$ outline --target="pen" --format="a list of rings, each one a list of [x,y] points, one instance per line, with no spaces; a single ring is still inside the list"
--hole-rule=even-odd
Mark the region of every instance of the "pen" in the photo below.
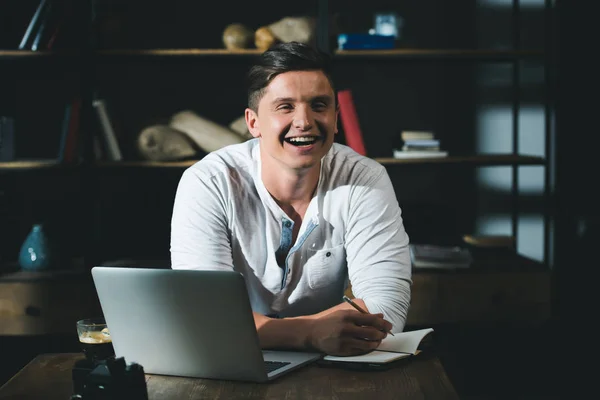
[[[344,295],[343,298],[343,300],[350,304],[353,307],[358,311],[364,314],[370,314],[365,310],[363,309],[354,302],[351,299]],[[390,331],[386,332],[393,336],[396,336]]]

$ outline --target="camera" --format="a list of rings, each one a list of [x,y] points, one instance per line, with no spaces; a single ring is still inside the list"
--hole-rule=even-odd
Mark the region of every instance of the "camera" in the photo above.
[[[137,363],[126,364],[125,359],[123,357],[97,361],[93,361],[86,359],[80,360],[76,362],[72,370],[73,385],[74,393],[71,397],[72,400],[78,399],[89,400],[148,400],[148,396],[143,367]]]

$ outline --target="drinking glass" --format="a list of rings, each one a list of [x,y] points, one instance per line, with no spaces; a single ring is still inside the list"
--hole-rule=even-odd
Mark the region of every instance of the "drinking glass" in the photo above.
[[[88,360],[93,361],[99,361],[114,357],[114,350],[111,337],[106,322],[104,318],[90,318],[80,320],[76,323],[79,341],[83,352]]]

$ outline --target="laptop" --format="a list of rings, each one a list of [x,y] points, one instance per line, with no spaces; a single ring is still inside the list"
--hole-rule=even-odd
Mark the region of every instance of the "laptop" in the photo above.
[[[116,357],[124,357],[126,364],[137,363],[143,367],[145,373],[152,374],[256,382],[267,382],[321,358],[323,354],[307,352],[261,350],[244,279],[240,273],[233,271],[205,271],[95,266],[91,271],[101,307],[111,335]]]

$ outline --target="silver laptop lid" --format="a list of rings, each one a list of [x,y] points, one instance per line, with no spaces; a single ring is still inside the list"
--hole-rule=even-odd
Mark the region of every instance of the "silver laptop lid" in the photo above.
[[[244,280],[240,273],[232,271],[209,271],[108,267],[92,267],[92,274],[102,309],[112,338],[116,356],[125,358],[126,363],[134,362],[142,365],[146,373],[168,375],[238,380],[265,381],[267,376]]]

